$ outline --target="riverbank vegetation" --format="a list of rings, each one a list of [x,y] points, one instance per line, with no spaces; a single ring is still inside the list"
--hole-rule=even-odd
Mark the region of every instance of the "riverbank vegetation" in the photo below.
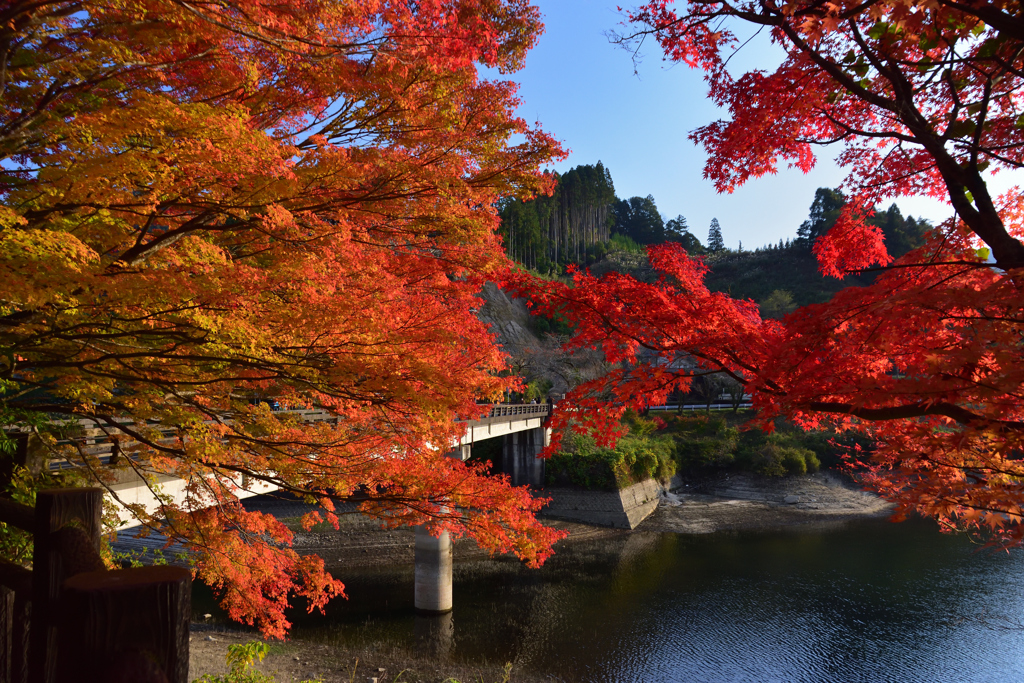
[[[837,467],[870,451],[870,443],[861,436],[823,431],[807,431],[779,419],[771,433],[750,425],[751,411],[736,413],[692,414],[682,415],[670,413],[641,417],[628,412],[621,423],[628,431],[613,447],[599,446],[592,435],[573,432],[566,434],[561,449],[547,461],[547,485],[569,485],[591,490],[618,490],[650,478],[666,481],[677,474],[687,477],[698,477],[720,472],[746,472],[768,477],[775,477],[813,473],[824,467]]]

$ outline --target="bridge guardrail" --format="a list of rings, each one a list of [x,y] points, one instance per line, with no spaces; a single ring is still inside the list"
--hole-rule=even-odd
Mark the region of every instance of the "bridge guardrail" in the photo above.
[[[548,403],[533,403],[531,404],[493,404],[487,418],[510,416],[527,415],[549,415],[551,407]]]
[[[61,445],[73,444],[86,455],[97,458],[101,465],[108,465],[118,457],[127,456],[123,451],[125,446],[133,440],[127,435],[112,435],[105,432],[95,420],[83,418],[78,421],[82,431],[81,435],[57,441]],[[545,402],[536,404],[493,404],[485,420],[492,418],[523,416],[545,416],[549,414],[551,406]],[[303,422],[337,422],[337,416],[327,410],[320,408],[275,410],[274,413],[297,415]],[[76,467],[65,460],[55,459],[49,461],[48,466],[51,470],[67,469]],[[176,438],[173,428],[162,428],[158,430],[165,436],[157,442],[169,443]],[[130,424],[129,420],[118,420]],[[107,427],[112,430],[117,427]]]

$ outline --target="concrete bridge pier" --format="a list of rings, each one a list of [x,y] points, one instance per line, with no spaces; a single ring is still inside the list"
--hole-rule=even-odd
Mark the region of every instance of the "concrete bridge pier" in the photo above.
[[[451,612],[453,603],[452,597],[453,567],[452,543],[448,532],[443,532],[439,537],[435,537],[428,532],[425,526],[421,525],[415,529],[414,578],[414,608],[420,615],[438,615]],[[463,444],[444,455],[464,461],[471,456],[471,444]],[[444,629],[438,632],[443,633]]]
[[[503,450],[503,470],[511,479],[512,484],[516,486],[526,485],[540,487],[544,485],[545,461],[537,457],[543,448],[549,443],[550,432],[542,427],[538,427],[506,435],[504,439]]]
[[[421,614],[442,614],[452,611],[452,571],[453,563],[451,538],[448,532],[443,532],[440,537],[433,537],[422,524],[415,529],[415,559],[414,608]]]

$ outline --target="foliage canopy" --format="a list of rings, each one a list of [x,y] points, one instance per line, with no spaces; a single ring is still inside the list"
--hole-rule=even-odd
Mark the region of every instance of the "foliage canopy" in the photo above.
[[[530,494],[439,454],[460,435],[455,419],[478,416],[477,398],[497,398],[510,380],[498,376],[505,363],[473,311],[482,280],[503,264],[493,204],[501,196],[529,196],[550,186],[537,167],[562,153],[554,139],[515,116],[515,85],[477,77],[477,64],[508,73],[519,68],[542,28],[538,11],[524,0],[381,1],[377,2],[236,0],[211,4],[156,0],[105,3],[86,1],[8,2],[0,12],[0,337],[1,410],[5,427],[38,430],[51,455],[87,468],[101,481],[111,476],[88,452],[47,432],[54,422],[87,420],[124,446],[119,465],[148,477],[167,473],[188,482],[184,503],[163,495],[159,509],[125,506],[145,525],[186,541],[198,552],[196,572],[221,591],[230,615],[282,636],[289,592],[298,591],[314,609],[343,590],[317,557],[300,557],[289,549],[290,532],[272,518],[243,510],[234,496],[246,482],[264,482],[322,504],[328,522],[333,519],[331,498],[360,491],[369,496],[360,509],[390,524],[429,522],[433,530],[472,534],[486,549],[514,552],[534,565],[543,561],[557,535],[537,523]],[[328,409],[337,421],[308,424],[267,404]]]
[[[705,173],[725,193],[750,178],[774,172],[781,160],[807,172],[814,165],[814,145],[843,144],[839,160],[851,170],[842,191],[848,197],[832,228],[815,242],[814,251],[823,273],[834,276],[885,265],[870,285],[840,291],[828,303],[806,306],[780,321],[763,320],[756,305],[707,290],[707,266],[671,244],[649,250],[661,280],[645,284],[614,272],[600,279],[577,272],[574,286],[516,280],[544,314],[565,316],[574,326],[573,348],[600,347],[619,367],[604,379],[580,388],[554,419],[586,420],[609,395],[620,410],[663,400],[667,390],[687,387],[695,375],[723,371],[746,386],[767,429],[780,414],[808,428],[819,426],[862,432],[877,441],[869,479],[904,512],[915,509],[936,517],[945,527],[983,531],[994,544],[1013,545],[1024,541],[1024,403],[1018,390],[1024,380],[1024,351],[1020,342],[1024,313],[1024,204],[1018,189],[997,198],[988,189],[986,171],[1020,169],[1024,162],[1024,97],[1024,38],[1017,6],[1007,2],[965,3],[943,0],[874,3],[754,0],[744,3],[654,0],[630,15],[638,33],[623,40],[654,36],[669,58],[705,70],[712,99],[731,115],[699,129],[691,136],[709,151]],[[957,214],[896,260],[886,250],[882,229],[870,222],[870,206],[898,195],[922,194],[947,200]],[[766,29],[787,56],[774,72],[754,71],[734,77],[725,66],[737,42],[728,22],[746,22]],[[616,438],[617,409],[588,420],[604,441]],[[681,358],[698,359],[697,369],[680,363]]]

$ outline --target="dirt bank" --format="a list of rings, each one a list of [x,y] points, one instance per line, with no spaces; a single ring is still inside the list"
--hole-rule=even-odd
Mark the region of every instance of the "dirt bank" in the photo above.
[[[451,683],[452,679],[466,683],[498,683],[505,680],[503,666],[466,666],[421,657],[399,648],[387,645],[370,648],[344,648],[293,641],[270,643],[270,653],[256,669],[274,676],[277,683],[297,683],[301,681],[320,681],[327,683]],[[190,681],[206,674],[221,675],[229,671],[224,659],[229,645],[259,640],[258,634],[237,630],[210,629],[198,624],[193,626],[190,642]],[[550,683],[550,679],[530,676],[512,670],[509,680],[514,683]]]

